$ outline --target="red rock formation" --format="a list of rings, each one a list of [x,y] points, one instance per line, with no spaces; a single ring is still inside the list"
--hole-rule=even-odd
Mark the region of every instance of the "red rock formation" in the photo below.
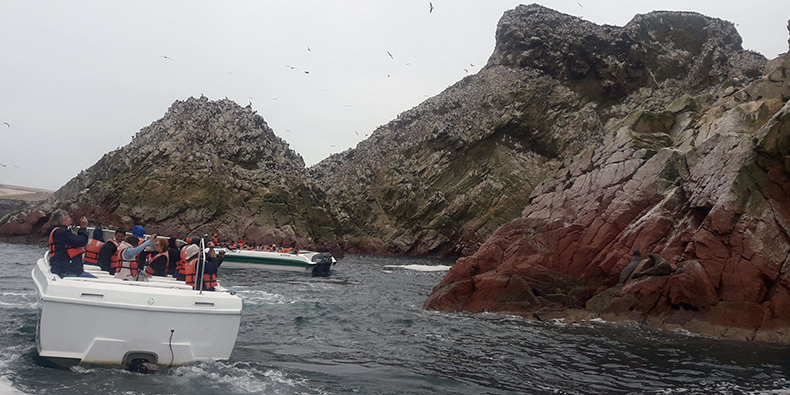
[[[597,316],[612,320],[631,320],[662,328],[683,328],[694,332],[731,338],[790,343],[790,200],[790,69],[790,56],[769,62],[764,78],[744,88],[734,83],[722,85],[717,101],[703,106],[704,97],[681,97],[660,113],[639,112],[606,126],[610,133],[602,147],[590,148],[536,189],[521,217],[501,227],[473,256],[460,259],[424,304],[429,309],[507,312],[535,316]],[[670,275],[634,278],[617,288],[619,272],[629,263],[634,245],[646,253],[656,252],[678,268]],[[586,312],[556,313],[585,306]]]

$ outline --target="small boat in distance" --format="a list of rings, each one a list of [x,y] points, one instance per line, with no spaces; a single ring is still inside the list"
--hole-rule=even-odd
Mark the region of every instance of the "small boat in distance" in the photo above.
[[[225,251],[223,266],[230,267],[256,268],[277,271],[308,272],[315,276],[329,276],[331,267],[336,263],[336,259],[329,253],[322,253],[310,251],[288,252],[288,253],[283,252],[247,250],[235,250],[220,248],[216,251]]]

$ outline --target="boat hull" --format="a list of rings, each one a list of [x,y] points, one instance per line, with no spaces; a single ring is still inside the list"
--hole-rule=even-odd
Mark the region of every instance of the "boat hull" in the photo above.
[[[241,314],[241,299],[227,292],[197,292],[174,280],[145,283],[125,282],[104,275],[97,279],[62,279],[50,273],[45,259],[40,259],[33,271],[33,279],[36,284],[39,319],[36,332],[36,343],[38,355],[59,364],[94,364],[127,366],[135,360],[171,366],[208,360],[223,360],[229,358],[236,340]]]

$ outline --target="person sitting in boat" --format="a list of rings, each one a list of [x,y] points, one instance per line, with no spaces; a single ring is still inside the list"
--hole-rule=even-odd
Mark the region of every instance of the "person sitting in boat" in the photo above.
[[[120,243],[123,242],[127,232],[122,228],[115,229],[114,239],[111,240],[103,244],[99,254],[98,263],[102,271],[110,272],[111,276],[115,274],[115,269],[111,265],[112,259],[115,254]]]
[[[216,247],[220,245],[219,241],[219,237],[217,233],[213,233],[212,240],[212,241]]]
[[[137,264],[138,268],[143,268],[147,264],[149,256],[152,255],[153,243],[156,239],[150,239],[152,240],[148,247],[139,253],[137,259]],[[135,225],[132,230],[132,234],[137,237],[141,244],[145,238],[145,228],[140,225]]]
[[[127,237],[125,241],[120,244],[113,260],[113,264],[116,268],[115,277],[124,280],[135,280],[139,279],[139,268],[138,263],[139,253],[150,245],[150,240],[140,243],[138,238],[133,235]],[[157,235],[152,235],[151,239],[156,239]],[[132,246],[139,244],[136,248]]]
[[[155,239],[154,248],[156,255],[151,254],[148,258],[146,269],[145,268],[146,277],[159,276],[166,276],[169,264],[168,241],[164,239]]]
[[[177,245],[177,238],[171,237],[168,241],[168,246],[167,250],[168,256],[168,264],[166,274],[171,276],[175,276],[177,265],[180,259],[180,250]]]
[[[81,277],[96,278],[96,277],[84,271],[83,266],[82,253],[85,252],[84,247],[88,242],[87,226],[88,222],[86,218],[82,217],[80,221],[80,227],[76,235],[68,228],[72,223],[72,219],[65,210],[59,209],[52,214],[51,221],[54,225],[49,230],[49,261],[51,268],[51,272],[62,277]]]

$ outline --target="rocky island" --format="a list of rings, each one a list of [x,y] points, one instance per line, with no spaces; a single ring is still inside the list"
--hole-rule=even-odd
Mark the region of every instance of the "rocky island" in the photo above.
[[[536,5],[523,5],[505,13],[496,29],[496,47],[485,67],[377,129],[359,145],[308,168],[250,107],[200,97],[175,102],[161,119],[142,129],[128,146],[113,151],[63,186],[50,200],[0,218],[0,235],[38,235],[54,209],[62,208],[107,224],[128,226],[139,223],[158,233],[180,235],[219,231],[223,236],[258,243],[295,244],[302,248],[355,252],[461,257],[425,302],[426,309],[517,314],[532,319],[588,319],[596,317],[736,339],[790,343],[790,201],[790,104],[790,55],[771,60],[744,48],[733,23],[691,12],[655,12],[636,16],[624,27],[598,25]]]
[[[587,92],[587,100],[599,99],[596,108],[602,126],[601,143],[587,146],[534,189],[521,215],[498,229],[473,256],[460,259],[425,303],[427,309],[506,312],[538,319],[599,317],[616,321],[630,320],[658,328],[678,329],[725,338],[790,343],[790,279],[787,274],[790,249],[790,161],[790,55],[765,62],[759,55],[741,50],[739,37],[730,23],[692,13],[658,12],[638,16],[622,28],[587,26],[537,6],[523,6],[505,15],[498,28],[498,45],[491,61],[507,60],[511,67],[538,68],[577,91]],[[627,266],[632,275],[620,275]],[[566,20],[550,25],[545,20]]]

